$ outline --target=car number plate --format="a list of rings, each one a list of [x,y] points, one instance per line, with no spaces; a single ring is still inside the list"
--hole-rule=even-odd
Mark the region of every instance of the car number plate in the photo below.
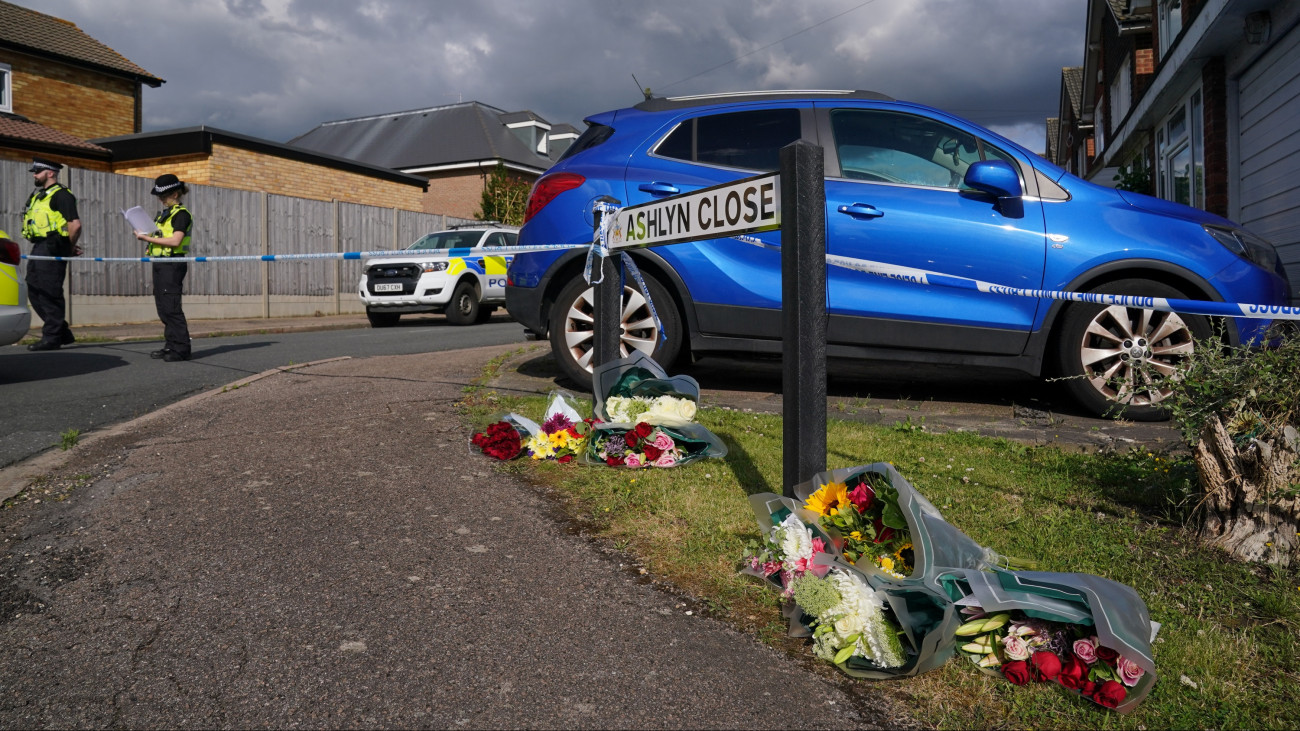
[[[374,292],[401,292],[403,288],[402,283],[378,283],[374,285]]]

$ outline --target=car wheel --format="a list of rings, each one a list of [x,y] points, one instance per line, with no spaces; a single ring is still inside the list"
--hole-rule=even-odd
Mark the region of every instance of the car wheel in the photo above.
[[[580,278],[576,278],[563,288],[550,311],[549,336],[553,354],[563,374],[579,385],[590,389],[595,328],[594,308],[595,290]],[[683,333],[678,312],[666,289],[651,276],[642,272],[665,336],[662,343],[648,304],[639,288],[630,282],[624,287],[619,356],[626,357],[634,350],[647,353],[664,368],[670,368],[680,352],[683,340]]]
[[[366,314],[369,322],[372,327],[377,328],[392,327],[397,325],[400,319],[400,313],[386,312],[379,312],[368,309]]]
[[[446,319],[451,324],[460,326],[473,324],[477,321],[479,314],[479,303],[477,290],[469,280],[462,280],[456,285],[445,312]]]
[[[1085,408],[1095,415],[1143,421],[1163,420],[1169,416],[1159,404],[1170,395],[1170,389],[1162,382],[1164,377],[1177,374],[1185,368],[1195,348],[1202,347],[1212,331],[1209,320],[1203,316],[1164,312],[1134,307],[1106,306],[1071,303],[1064,312],[1057,349],[1059,371],[1067,390]],[[1097,293],[1146,295],[1166,298],[1187,299],[1185,294],[1170,286],[1143,280],[1120,280],[1096,288]]]

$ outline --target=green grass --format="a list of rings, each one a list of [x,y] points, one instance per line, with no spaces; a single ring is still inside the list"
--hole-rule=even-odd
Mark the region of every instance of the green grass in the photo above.
[[[1142,705],[1126,716],[1112,713],[1050,685],[1021,688],[983,675],[959,657],[939,670],[904,682],[876,684],[880,692],[898,696],[922,722],[943,728],[1291,728],[1300,708],[1300,571],[1243,565],[1189,539],[1181,529],[1192,500],[1196,476],[1189,460],[1141,450],[1109,455],[1083,455],[959,433],[933,435],[911,426],[877,427],[832,419],[828,424],[828,469],[889,461],[960,529],[1000,553],[1038,561],[1042,570],[1097,574],[1133,586],[1147,603],[1152,619],[1163,624],[1154,646],[1160,681]],[[631,554],[650,572],[700,599],[716,616],[776,646],[811,658],[801,641],[786,639],[776,594],[737,570],[744,542],[759,535],[746,495],[780,491],[782,426],[780,416],[704,408],[697,418],[726,442],[731,453],[723,460],[706,460],[675,469],[628,471],[523,460],[499,464],[500,468],[569,495],[568,511],[591,530]],[[469,390],[462,404],[466,427],[477,432],[508,410],[539,418],[546,405],[543,397],[512,398],[479,387]]]

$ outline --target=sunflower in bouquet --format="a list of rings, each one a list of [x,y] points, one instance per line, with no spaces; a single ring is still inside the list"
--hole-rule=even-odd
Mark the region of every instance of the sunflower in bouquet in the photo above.
[[[885,477],[867,471],[850,477],[844,482],[831,481],[822,485],[806,499],[804,507],[819,516],[819,525],[838,534],[842,541],[841,551],[849,562],[856,565],[865,558],[883,572],[896,578],[904,578],[913,572],[913,548],[910,540],[907,521],[899,504],[898,492]]]

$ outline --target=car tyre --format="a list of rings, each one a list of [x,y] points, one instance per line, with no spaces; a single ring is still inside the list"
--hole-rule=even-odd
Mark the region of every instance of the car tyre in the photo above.
[[[478,293],[473,284],[467,280],[462,280],[456,286],[446,308],[445,315],[448,322],[453,325],[462,326],[474,324],[478,320],[480,311]]]
[[[674,302],[664,287],[652,275],[642,273],[665,336],[661,343],[648,303],[639,288],[630,280],[624,287],[620,345],[620,357],[627,357],[634,349],[647,353],[664,368],[670,368],[680,354],[684,335],[680,317]],[[595,326],[594,311],[595,289],[580,278],[576,278],[563,288],[550,310],[549,335],[553,355],[564,376],[581,387],[590,389]]]
[[[386,312],[378,312],[373,310],[367,309],[367,318],[372,328],[381,328],[392,327],[397,325],[401,317],[400,313]]]
[[[1069,394],[1088,411],[1098,416],[1144,421],[1167,420],[1169,412],[1159,405],[1169,394],[1169,388],[1160,388],[1159,379],[1184,368],[1196,347],[1212,335],[1211,322],[1204,316],[1165,312],[1129,307],[1071,303],[1063,314],[1056,352],[1058,371]],[[1171,286],[1144,280],[1119,280],[1091,290],[1096,293],[1140,295],[1187,300],[1187,295]]]

